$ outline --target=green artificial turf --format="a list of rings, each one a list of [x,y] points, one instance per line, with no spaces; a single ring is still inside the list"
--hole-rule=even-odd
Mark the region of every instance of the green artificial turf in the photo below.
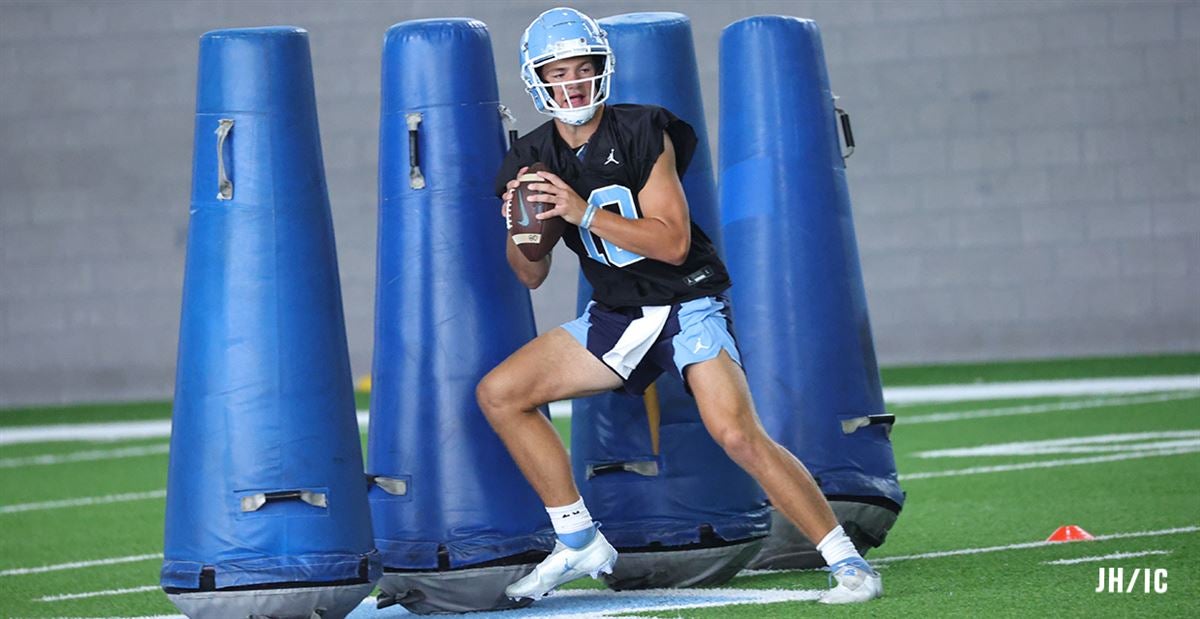
[[[987,383],[1036,379],[1041,380],[1096,378],[1131,376],[1200,374],[1200,354],[1179,354],[1173,355],[1125,357],[1099,357],[1068,359],[1024,360],[999,362],[896,366],[880,368],[884,386]]]
[[[1039,542],[1060,525],[1077,524],[1096,536],[1200,525],[1200,452],[1117,461],[920,479],[905,476],[927,472],[1083,458],[1115,452],[921,458],[922,451],[1114,434],[1200,430],[1200,397],[1192,391],[1167,401],[1130,403],[1130,397],[1091,396],[956,402],[898,407],[892,440],[907,502],[886,544],[867,555],[872,560],[926,553]],[[1190,532],[930,558],[914,558],[880,562],[887,596],[867,606],[831,609],[798,602],[633,613],[639,616],[751,619],[808,615],[909,617],[916,616],[1187,616],[1200,600],[1200,533]],[[164,502],[160,497],[102,504],[26,511],[0,511],[0,571],[100,559],[157,555],[162,549]],[[0,445],[0,509],[49,501],[149,492],[165,489],[168,457],[165,453],[57,464],[28,464],[33,456],[146,448],[161,450],[166,438],[105,442],[66,442]],[[141,560],[42,573],[0,575],[0,617],[81,617],[159,615],[178,613],[159,590],[54,602],[37,601],[45,595],[156,586],[162,560],[154,556]],[[1196,373],[1198,356],[1045,362],[885,370],[887,384],[914,384]],[[168,403],[9,410],[0,413],[0,432],[17,426],[159,419],[169,416]],[[1168,592],[1095,593],[1099,567],[1169,569]],[[748,589],[820,589],[827,586],[827,573],[791,571],[740,576],[724,586]],[[1082,403],[1087,407],[998,417],[906,424],[905,419],[933,413],[1029,408],[1036,410]],[[1048,566],[1045,561],[1151,550],[1171,554]],[[569,419],[555,419],[555,427],[569,436]],[[599,585],[587,579],[568,588],[594,588]]]

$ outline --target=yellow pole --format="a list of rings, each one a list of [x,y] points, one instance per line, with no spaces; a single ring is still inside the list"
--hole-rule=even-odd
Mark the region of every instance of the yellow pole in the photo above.
[[[661,419],[661,413],[659,399],[657,393],[656,383],[652,383],[644,394],[644,402],[647,413],[647,417],[652,447],[652,451],[655,456],[659,455],[659,434]]]

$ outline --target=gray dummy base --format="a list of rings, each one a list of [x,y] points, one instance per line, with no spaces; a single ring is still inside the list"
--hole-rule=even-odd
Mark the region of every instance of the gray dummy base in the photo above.
[[[760,552],[763,538],[755,538],[746,541],[715,547],[641,552],[621,551],[612,574],[602,576],[606,586],[616,590],[699,587],[719,585],[728,582]]]
[[[814,544],[777,511],[773,511],[771,533],[765,541],[759,554],[746,566],[752,569],[815,569],[825,567],[826,563]],[[867,551],[882,544],[899,515],[884,507],[863,503],[844,501],[829,501],[836,518],[861,554],[866,557]]]
[[[528,606],[533,600],[512,601],[504,593],[505,587],[532,571],[536,563],[460,569],[447,571],[407,572],[385,572],[378,584],[382,592],[378,598],[381,609],[396,602],[414,614],[440,614],[512,609]]]
[[[183,593],[168,593],[167,597],[190,619],[342,619],[356,608],[364,598],[370,594],[374,587],[372,583],[346,585],[225,591],[202,591]]]

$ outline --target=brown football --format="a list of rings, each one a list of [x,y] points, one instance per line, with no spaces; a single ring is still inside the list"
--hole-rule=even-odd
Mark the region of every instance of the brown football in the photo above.
[[[510,213],[511,227],[509,231],[511,239],[526,258],[531,261],[538,261],[547,255],[557,243],[565,228],[565,221],[560,217],[554,217],[544,220],[537,219],[535,215],[554,208],[550,203],[527,200],[530,196],[540,193],[531,189],[529,185],[548,182],[535,174],[539,171],[549,171],[544,164],[537,162],[531,165],[524,174],[518,177],[519,185],[514,194]]]

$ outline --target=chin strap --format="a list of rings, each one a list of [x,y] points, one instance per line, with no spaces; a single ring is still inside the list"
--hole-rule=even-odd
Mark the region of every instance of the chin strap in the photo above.
[[[592,107],[588,112],[586,116],[580,116],[560,110],[550,112],[553,117],[567,124],[575,126],[579,126],[587,123],[594,117],[596,108]]]

